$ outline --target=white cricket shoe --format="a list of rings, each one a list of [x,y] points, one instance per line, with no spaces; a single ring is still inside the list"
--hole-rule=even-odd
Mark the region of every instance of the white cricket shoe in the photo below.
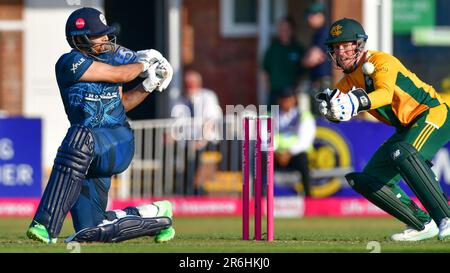
[[[448,236],[450,236],[450,218],[446,217],[447,218],[442,219],[439,226],[439,234],[438,236],[439,240],[443,240],[448,239]]]
[[[398,233],[391,236],[391,240],[396,241],[418,241],[428,239],[438,235],[439,231],[439,229],[436,224],[432,219],[431,221],[426,224],[425,225],[424,229],[420,231],[408,226],[406,227],[408,228],[401,233]],[[449,228],[448,232],[450,235],[450,225],[448,226]]]

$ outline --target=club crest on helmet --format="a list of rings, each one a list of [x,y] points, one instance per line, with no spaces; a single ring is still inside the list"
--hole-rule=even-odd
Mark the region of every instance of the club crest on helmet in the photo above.
[[[334,37],[340,36],[342,33],[342,27],[343,29],[342,25],[338,25],[340,24],[333,26],[330,31],[330,35]]]

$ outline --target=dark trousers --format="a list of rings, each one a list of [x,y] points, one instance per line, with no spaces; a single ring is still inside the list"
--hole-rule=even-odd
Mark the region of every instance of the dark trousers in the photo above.
[[[279,169],[288,168],[286,169],[291,169],[299,171],[302,177],[302,181],[304,188],[305,196],[311,196],[310,171],[309,171],[307,155],[306,152],[302,152],[302,153],[292,156],[287,166],[280,166],[276,160],[274,161],[275,168]]]
[[[97,128],[93,129],[95,141],[95,156],[83,185],[79,198],[71,210],[74,228],[77,232],[83,228],[97,226],[105,219],[108,194],[111,184],[111,176],[122,172],[129,166],[134,154],[134,139],[133,132],[128,127],[120,127],[116,128]]]

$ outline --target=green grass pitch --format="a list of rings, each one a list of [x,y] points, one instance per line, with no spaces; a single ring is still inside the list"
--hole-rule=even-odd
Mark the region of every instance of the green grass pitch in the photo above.
[[[297,253],[306,252],[310,253],[347,252],[355,252],[366,253],[379,250],[381,252],[450,252],[450,241],[442,242],[435,238],[420,242],[395,242],[389,241],[389,235],[402,230],[404,226],[399,222],[391,218],[332,218],[320,217],[296,219],[285,219],[275,218],[275,242],[269,242],[241,241],[241,220],[237,217],[179,217],[174,219],[174,225],[177,232],[175,239],[165,244],[154,243],[153,238],[140,238],[116,244],[103,244],[99,243],[81,244],[79,249],[81,253],[96,252],[106,253],[121,252],[198,253],[239,253],[243,252],[256,253],[269,253],[273,252],[282,253],[292,252]],[[45,245],[26,239],[25,232],[31,219],[25,218],[0,218],[0,252],[38,253],[53,252],[67,253],[76,250],[73,246],[63,243],[64,239],[73,232],[70,219],[67,220],[63,229],[58,243],[54,245]]]

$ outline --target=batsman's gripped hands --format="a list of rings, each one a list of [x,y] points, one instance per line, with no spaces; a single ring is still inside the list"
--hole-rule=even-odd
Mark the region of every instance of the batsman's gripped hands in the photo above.
[[[168,86],[172,78],[173,72],[171,65],[166,61],[161,63],[157,62],[151,65],[146,71],[148,75],[146,79],[142,83],[145,90],[150,93],[156,90],[160,92],[164,91]]]
[[[162,78],[161,84],[157,87],[157,90],[161,92],[167,88],[171,81],[173,76],[173,69],[169,62],[164,58],[163,59],[159,61],[159,65],[156,68],[156,73],[158,76]]]
[[[143,83],[144,88],[147,92],[151,92],[156,89],[157,91],[161,92],[167,88],[171,81],[173,76],[173,69],[167,59],[163,57],[161,53],[154,49],[145,50],[137,51],[137,55],[138,61],[144,64],[144,69],[140,76],[141,77],[146,77]]]
[[[142,87],[143,85],[144,90],[150,93],[160,86],[163,79],[156,73],[156,68],[158,67],[159,63],[155,63],[151,65],[150,66],[146,71],[147,75],[146,79],[142,82]]]
[[[141,50],[136,52],[138,62],[141,62],[144,66],[143,72],[139,75],[140,77],[144,78],[148,76],[148,75],[147,71],[150,66],[157,62],[158,62],[164,58],[160,52],[156,50],[152,49],[148,49],[144,50]]]

